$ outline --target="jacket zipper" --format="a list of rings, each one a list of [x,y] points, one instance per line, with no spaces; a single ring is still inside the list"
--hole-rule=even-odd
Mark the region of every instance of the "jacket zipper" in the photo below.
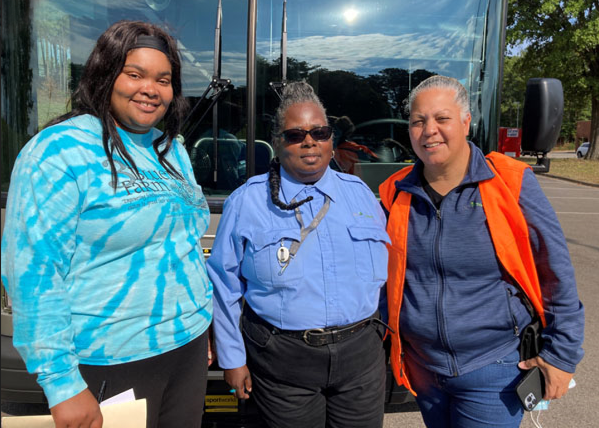
[[[450,363],[450,369],[454,377],[458,376],[457,363],[454,351],[450,346],[447,338],[446,327],[443,315],[443,299],[445,284],[445,278],[440,256],[440,243],[442,227],[442,223],[441,208],[436,208],[436,215],[438,222],[437,234],[435,238],[435,261],[440,277],[440,288],[437,303],[437,315],[439,322],[440,329],[439,330],[440,338],[443,345],[446,348],[451,360]]]
[[[509,288],[507,290],[506,288],[507,299],[508,311],[510,315],[512,320],[512,324],[514,332],[514,334],[517,338],[519,335],[519,329],[516,317],[512,310],[510,303],[511,297],[515,296]]]

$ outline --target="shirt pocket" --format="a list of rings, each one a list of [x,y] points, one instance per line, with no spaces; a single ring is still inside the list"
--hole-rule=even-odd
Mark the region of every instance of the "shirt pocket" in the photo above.
[[[301,257],[291,258],[284,271],[277,257],[277,251],[281,247],[281,243],[289,250],[294,241],[300,241],[300,231],[298,227],[291,229],[279,229],[268,231],[260,231],[253,234],[251,245],[253,252],[253,258],[256,277],[259,282],[277,287],[289,286],[298,282],[303,276],[304,272]]]
[[[356,271],[359,278],[365,281],[372,282],[378,282],[385,281],[387,277],[388,254],[386,244],[391,242],[385,231],[380,228],[372,226],[356,225],[348,226],[348,231],[352,241]]]

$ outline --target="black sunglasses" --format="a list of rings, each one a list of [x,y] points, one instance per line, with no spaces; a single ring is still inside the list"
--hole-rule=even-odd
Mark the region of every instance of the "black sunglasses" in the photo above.
[[[329,126],[322,126],[313,128],[309,131],[300,129],[289,129],[284,131],[279,135],[282,135],[286,141],[290,144],[295,144],[303,142],[307,134],[310,134],[311,138],[315,141],[324,141],[328,140],[331,136],[333,132],[333,128]]]

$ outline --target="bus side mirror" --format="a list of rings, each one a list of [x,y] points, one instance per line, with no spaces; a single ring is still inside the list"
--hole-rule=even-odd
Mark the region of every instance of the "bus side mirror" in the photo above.
[[[523,114],[521,150],[523,154],[537,155],[537,164],[532,168],[537,172],[549,172],[549,160],[546,155],[555,145],[561,129],[564,108],[563,89],[560,80],[552,78],[533,78],[528,80],[526,90]]]

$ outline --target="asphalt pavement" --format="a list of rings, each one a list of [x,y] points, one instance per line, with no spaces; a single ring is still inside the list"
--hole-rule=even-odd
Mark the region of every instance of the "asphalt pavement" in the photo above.
[[[550,401],[548,410],[526,413],[521,428],[535,428],[532,418],[536,418],[543,428],[599,427],[599,406],[596,401],[599,394],[599,310],[599,276],[597,272],[599,268],[599,188],[569,182],[544,176],[539,173],[538,178],[542,188],[556,212],[565,235],[574,267],[580,299],[585,307],[585,341],[583,345],[585,357],[578,366],[574,379],[577,385],[566,394],[562,399]],[[425,426],[418,411],[408,413],[389,413],[385,415],[384,428],[421,428]]]

